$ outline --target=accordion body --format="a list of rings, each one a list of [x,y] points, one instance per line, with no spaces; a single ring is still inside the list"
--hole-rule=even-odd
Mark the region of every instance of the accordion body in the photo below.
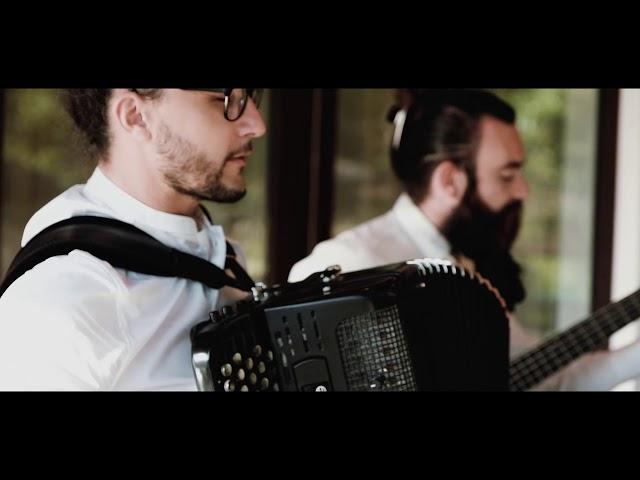
[[[483,391],[509,390],[509,328],[504,303],[497,292],[486,280],[444,260],[420,259],[349,273],[341,273],[337,266],[315,274],[300,282],[267,288],[262,285],[253,291],[253,297],[210,314],[210,319],[195,326],[191,331],[192,363],[198,389],[202,391]]]

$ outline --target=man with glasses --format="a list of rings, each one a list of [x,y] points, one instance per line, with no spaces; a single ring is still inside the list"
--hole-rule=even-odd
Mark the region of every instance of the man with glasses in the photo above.
[[[238,202],[246,193],[245,170],[252,151],[252,141],[264,135],[266,128],[258,109],[261,93],[260,89],[222,88],[218,89],[71,89],[66,91],[67,109],[89,146],[98,165],[87,183],[70,188],[38,211],[27,224],[22,241],[23,246],[48,226],[72,217],[90,215],[116,219],[132,224],[166,245],[201,258],[223,269],[227,253],[223,228],[211,222],[199,203],[203,200],[225,203]],[[15,280],[0,299],[0,389],[25,390],[195,390],[196,386],[191,368],[189,330],[207,317],[210,310],[235,301],[232,289],[215,290],[185,279],[151,276],[118,269],[86,252],[77,249],[67,255],[50,258]]]

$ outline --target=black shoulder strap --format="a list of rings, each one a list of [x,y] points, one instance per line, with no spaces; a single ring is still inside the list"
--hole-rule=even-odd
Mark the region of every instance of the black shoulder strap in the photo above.
[[[0,297],[15,280],[38,264],[53,256],[65,255],[76,249],[85,251],[109,263],[114,267],[150,275],[184,278],[200,282],[211,288],[219,289],[225,286],[229,286],[245,291],[250,291],[255,284],[235,259],[235,252],[227,241],[227,261],[225,267],[230,269],[236,278],[232,278],[221,269],[208,261],[167,246],[133,225],[113,219],[93,216],[78,216],[55,224],[42,231],[20,250],[10,266],[4,280],[0,286]]]
[[[237,280],[243,285],[249,285],[252,287],[256,284],[243,267],[238,262],[235,250],[227,240],[226,245],[226,257],[225,268],[231,270],[236,280]],[[212,225],[213,221],[211,214],[205,206],[201,204],[200,206],[201,210]]]

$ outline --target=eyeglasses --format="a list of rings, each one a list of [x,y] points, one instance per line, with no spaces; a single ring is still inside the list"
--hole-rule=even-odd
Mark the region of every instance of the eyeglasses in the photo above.
[[[194,90],[224,93],[224,115],[227,120],[231,122],[238,120],[243,114],[250,98],[258,109],[259,108],[263,93],[263,89],[231,88],[223,88],[217,89],[213,88],[207,89],[196,89],[191,88],[182,90]]]
[[[225,119],[231,122],[238,120],[243,115],[250,97],[257,109],[259,108],[263,93],[263,89],[229,88],[217,88],[201,89],[187,88],[182,90],[199,91],[204,91],[215,92],[224,94],[224,113]],[[132,91],[141,94],[145,93],[143,89],[129,89]]]

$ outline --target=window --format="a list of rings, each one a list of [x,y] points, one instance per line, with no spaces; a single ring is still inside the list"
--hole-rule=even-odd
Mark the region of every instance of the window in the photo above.
[[[527,298],[516,313],[520,322],[540,335],[564,329],[585,317],[591,309],[594,217],[597,111],[598,91],[585,89],[509,89],[495,92],[514,106],[518,114],[517,125],[521,133],[527,154],[525,174],[531,188],[531,196],[526,205],[522,229],[513,254],[524,266]]]
[[[391,206],[401,191],[401,187],[391,169],[389,158],[389,148],[394,126],[385,120],[389,109],[394,100],[394,89],[341,89],[338,98],[338,128],[335,167],[335,208],[331,232],[332,237],[349,228],[386,212]]]

